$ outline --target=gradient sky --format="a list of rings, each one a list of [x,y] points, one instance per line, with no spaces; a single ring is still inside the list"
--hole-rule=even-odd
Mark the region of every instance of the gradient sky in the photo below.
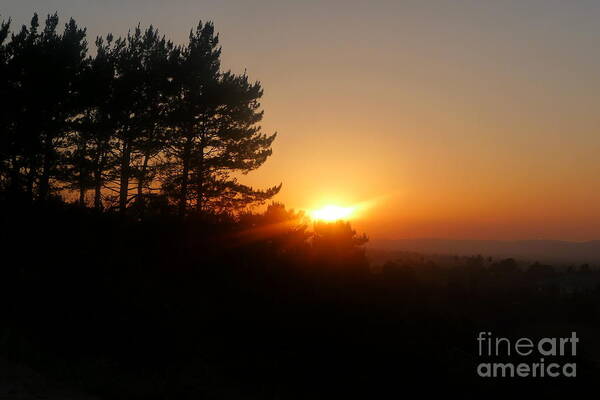
[[[42,1],[4,0],[0,8],[1,17],[13,17],[14,26],[27,22],[35,10],[43,15],[57,10],[64,19],[71,16],[88,28],[91,43],[97,34],[123,34],[139,21],[144,25],[153,24],[176,42],[185,42],[189,31],[200,20],[214,20],[223,48],[223,66],[261,81],[264,87],[265,131],[279,131],[272,158],[259,170],[243,178],[244,182],[259,186],[285,183],[277,199],[296,209],[308,209],[331,203],[342,205],[366,204],[352,224],[375,238],[437,237],[446,238],[517,239],[545,238],[575,240],[600,239],[600,63],[600,1],[455,1],[344,1],[240,0],[232,1],[152,0],[48,0]]]

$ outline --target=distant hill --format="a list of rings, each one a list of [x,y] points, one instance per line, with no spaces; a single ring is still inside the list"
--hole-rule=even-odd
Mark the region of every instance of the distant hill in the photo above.
[[[415,239],[381,240],[374,239],[369,242],[369,247],[374,250],[393,251],[411,251],[429,254],[468,255],[475,255],[480,254],[484,256],[499,257],[505,258],[510,257],[523,260],[536,261],[570,263],[591,263],[596,264],[600,263],[600,240],[581,242],[575,242],[551,240],[529,240],[507,241],[485,240],[458,240],[436,239]]]

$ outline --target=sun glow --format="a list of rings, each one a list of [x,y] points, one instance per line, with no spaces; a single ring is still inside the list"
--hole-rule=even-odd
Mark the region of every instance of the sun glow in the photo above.
[[[352,207],[342,207],[334,205],[328,205],[319,209],[313,210],[310,214],[313,219],[323,221],[329,222],[333,222],[338,220],[347,219],[353,214],[354,208]]]

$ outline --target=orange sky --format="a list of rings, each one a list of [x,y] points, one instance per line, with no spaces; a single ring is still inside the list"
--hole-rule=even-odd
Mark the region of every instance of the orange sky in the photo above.
[[[260,187],[284,182],[278,200],[293,208],[308,209],[331,203],[346,206],[367,202],[370,207],[359,212],[353,224],[374,238],[422,237],[503,239],[544,238],[576,240],[600,239],[600,113],[596,110],[600,100],[600,52],[598,48],[600,4],[592,2],[526,1],[481,2],[472,0],[442,1],[218,1],[177,0],[167,3],[152,0],[91,2],[51,0],[38,7],[35,1],[8,1],[2,8],[3,17],[11,15],[17,24],[24,23],[35,9],[43,14],[57,9],[63,17],[72,15],[94,35],[111,31],[119,35],[138,22],[157,25],[162,32],[182,43],[198,19],[212,19],[221,33],[224,67],[246,72],[264,85],[265,131],[279,131],[272,158],[260,169],[243,180]]]

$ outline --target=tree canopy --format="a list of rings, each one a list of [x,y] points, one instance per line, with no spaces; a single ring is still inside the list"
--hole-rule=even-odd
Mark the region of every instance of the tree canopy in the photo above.
[[[56,195],[77,200],[80,205],[106,209],[143,211],[154,204],[167,204],[181,215],[197,212],[235,212],[266,201],[279,192],[281,184],[261,190],[242,184],[238,177],[260,167],[272,153],[271,146],[277,134],[265,134],[260,125],[263,115],[260,102],[263,92],[261,84],[250,80],[246,73],[238,74],[221,69],[219,38],[211,22],[201,23],[191,31],[187,44],[176,45],[152,26],[143,30],[139,24],[124,37],[115,37],[111,34],[96,38],[94,55],[89,53],[86,32],[72,18],[60,32],[58,14],[49,15],[41,27],[36,13],[28,26],[23,26],[18,33],[11,33],[11,20],[3,21],[0,27],[0,71],[3,77],[0,87],[0,189],[5,196],[44,202]]]

